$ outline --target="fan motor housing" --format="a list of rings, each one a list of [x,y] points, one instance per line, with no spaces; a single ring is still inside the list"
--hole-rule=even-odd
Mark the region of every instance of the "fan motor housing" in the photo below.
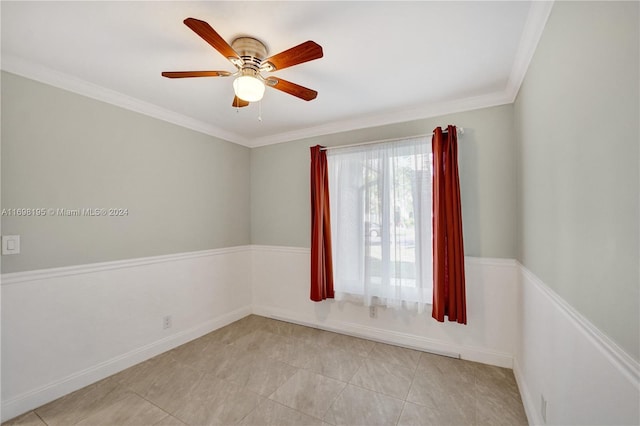
[[[231,43],[231,47],[236,51],[243,61],[242,68],[244,74],[256,74],[259,72],[262,62],[267,56],[267,47],[260,41],[251,37],[238,37]]]

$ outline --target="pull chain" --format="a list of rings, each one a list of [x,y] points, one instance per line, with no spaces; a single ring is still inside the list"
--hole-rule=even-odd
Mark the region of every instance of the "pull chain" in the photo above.
[[[258,121],[261,122],[262,122],[262,104],[261,100],[257,103],[259,103],[259,108]]]

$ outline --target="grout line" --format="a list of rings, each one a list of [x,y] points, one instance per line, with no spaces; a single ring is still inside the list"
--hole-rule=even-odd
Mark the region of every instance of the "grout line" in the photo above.
[[[190,423],[188,423],[174,414],[167,411],[163,408],[154,402],[148,399],[136,391],[126,386],[125,387],[126,389],[139,397],[164,412],[169,416],[177,419],[183,423],[188,425]]]
[[[321,418],[319,418],[308,413],[306,413],[295,408],[291,407],[288,406],[278,401],[267,398],[268,400],[277,404],[281,406],[292,410],[303,415],[319,420],[326,423],[330,423]]]
[[[49,424],[34,410],[31,411],[44,423],[44,424],[48,426]]]
[[[407,402],[405,399],[403,402],[403,405],[397,420],[395,424],[397,426],[398,426],[399,423],[401,418],[402,418],[402,415],[404,412]]]
[[[282,360],[269,355],[261,349],[256,349],[255,353],[268,359],[280,362],[296,369],[294,376],[297,372],[304,371],[344,384],[343,387],[330,402],[327,409],[318,417],[282,403],[271,398],[289,379],[285,381],[266,397],[248,388],[244,385],[239,385],[244,389],[265,399],[241,418],[240,422],[253,413],[268,400],[306,416],[328,423],[324,418],[349,386],[399,401],[402,401],[402,407],[394,425],[398,425],[408,403],[414,403],[408,400],[408,396],[414,385],[423,358],[429,353],[421,350],[414,367],[410,368],[405,364],[398,364],[379,357],[372,358],[376,342],[370,339],[361,337],[354,337],[358,339],[369,341],[374,343],[367,352],[366,356],[354,354],[340,346],[329,345],[333,338],[322,344],[316,344],[320,348],[331,350],[339,350],[354,356],[360,360],[359,366],[348,380],[340,380],[312,370],[309,362],[303,367],[296,366]],[[378,390],[371,389],[352,383],[354,377],[361,371],[368,360],[387,364],[393,367],[401,367],[413,372],[408,388],[403,398],[386,394]],[[219,341],[226,347],[232,347],[239,339],[259,330],[281,337],[286,345],[313,345],[315,344],[297,336],[278,334],[264,328],[259,322],[257,328],[246,334],[242,334],[229,342]],[[190,424],[181,418],[167,411],[126,384],[119,383],[101,398],[102,401],[119,389],[134,394],[162,411],[172,418],[176,418],[183,423]],[[207,373],[184,362],[183,360],[172,357],[173,361],[184,366],[198,373],[198,379],[192,383],[191,389],[201,382]],[[479,402],[477,391],[474,386],[474,422],[478,417],[478,406]],[[208,340],[202,349],[203,353],[218,340]],[[35,410],[31,410],[45,425],[49,425]],[[477,371],[474,370],[474,385],[478,383]],[[333,331],[325,330],[337,336],[342,334]],[[214,375],[216,379],[225,382],[229,381]],[[419,402],[416,402],[418,406],[427,406]],[[193,340],[203,339],[207,334]],[[166,355],[169,351],[157,356]],[[233,337],[238,333],[232,332]],[[245,349],[244,352],[253,352]],[[519,391],[517,396],[521,399]],[[314,327],[302,326],[309,328]]]
[[[325,420],[324,419],[329,411],[333,406],[338,399],[344,392],[344,391],[349,385],[349,383],[345,383],[345,385],[341,390],[331,402],[328,407],[323,414],[322,419],[324,422]],[[327,421],[325,422],[332,424],[334,424]],[[322,376],[325,377],[327,376]]]

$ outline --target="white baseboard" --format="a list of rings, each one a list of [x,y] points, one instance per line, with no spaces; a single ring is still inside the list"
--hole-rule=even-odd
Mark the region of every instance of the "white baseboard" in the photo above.
[[[457,356],[469,360],[508,368],[512,368],[513,349],[516,327],[516,293],[517,265],[514,259],[502,259],[466,257],[468,326],[451,322],[437,323],[428,312],[419,313],[410,311],[380,308],[376,318],[370,318],[368,308],[357,304],[335,301],[316,303],[310,302],[308,282],[310,271],[309,249],[268,246],[252,246],[252,268],[253,305],[254,313],[378,341],[425,351]]]
[[[2,275],[2,397],[0,420],[5,421],[189,341],[239,319],[251,313],[251,275],[249,269],[251,258],[250,245],[218,249],[6,274]],[[161,322],[166,315],[172,316],[172,328],[164,329]]]
[[[2,421],[10,419],[88,385],[96,382],[137,364],[211,332],[251,314],[251,307],[247,306],[223,315],[199,325],[138,348],[99,364],[73,374],[61,379],[2,402]]]
[[[534,400],[518,362],[517,358],[514,358],[513,363],[513,371],[518,387],[525,412],[529,425],[543,425],[544,421],[542,418],[537,405]]]
[[[339,333],[367,339],[374,341],[447,356],[508,368],[512,368],[512,354],[505,353],[479,348],[454,344],[413,334],[403,333],[386,329],[349,322],[336,320],[327,320],[320,322],[311,318],[306,318],[294,312],[267,306],[253,304],[253,313],[257,315]]]
[[[468,308],[473,319],[468,326],[433,323],[427,315],[397,316],[390,310],[379,311],[380,318],[371,320],[365,308],[328,302],[317,304],[308,301],[309,251],[303,248],[260,246],[238,247],[2,275],[3,321],[3,341],[12,343],[3,347],[3,364],[11,366],[3,374],[2,422],[173,348],[239,319],[251,313],[372,340],[513,369],[530,424],[640,424],[640,365],[525,267],[509,259],[465,258],[468,275]],[[80,339],[94,339],[95,350],[92,356],[67,350]],[[161,316],[173,308],[175,332],[169,335],[159,330]],[[139,332],[128,334],[125,346],[113,347],[122,340],[122,331],[133,324]],[[546,423],[540,411],[540,395],[548,401]],[[42,347],[46,340],[51,352],[46,354],[28,349]],[[107,335],[94,336],[96,327],[109,327]],[[130,318],[114,317],[114,312],[131,312]],[[122,311],[121,303],[126,303],[129,311]],[[200,309],[194,313],[194,302]]]

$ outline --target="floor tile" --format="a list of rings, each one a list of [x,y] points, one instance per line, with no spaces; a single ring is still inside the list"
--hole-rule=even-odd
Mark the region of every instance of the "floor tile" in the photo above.
[[[172,364],[176,363],[170,353],[164,353],[127,369],[110,377],[121,386],[129,389],[139,394],[145,393],[153,384],[162,373]]]
[[[238,384],[266,397],[270,395],[280,386],[296,373],[297,368],[283,362],[267,357],[261,353],[256,353],[244,358],[244,363],[238,363],[225,380]]]
[[[199,338],[201,339],[196,339],[171,350],[167,352],[173,359],[186,364],[191,364],[198,361],[202,356],[210,342],[208,340]]]
[[[271,347],[286,342],[286,338],[274,333],[260,329],[258,329],[236,340],[232,345],[237,348],[247,351],[262,351],[267,350]]]
[[[154,426],[187,426],[185,423],[174,417],[170,415],[167,415],[162,419],[158,422],[153,425]]]
[[[10,420],[2,424],[2,426],[46,426],[46,424],[35,414],[36,413],[32,411],[27,413]]]
[[[281,403],[287,406],[317,418],[322,418],[324,414],[336,397],[346,385],[346,383],[304,370],[298,370],[294,375],[271,395],[270,399]]]
[[[284,338],[276,344],[269,346],[262,351],[265,355],[296,367],[303,367],[307,365],[313,354],[320,350],[319,346],[307,343],[301,340],[292,338]]]
[[[187,393],[176,397],[177,409],[172,414],[182,421],[190,425],[235,424],[258,406],[265,399],[239,385],[222,380],[210,374],[202,377],[200,381]]]
[[[477,363],[469,362],[469,363],[474,370],[476,384],[490,386],[494,386],[507,389],[518,394],[518,387],[512,370],[504,368]]]
[[[239,425],[248,426],[322,426],[323,422],[318,419],[305,414],[271,400],[267,400],[262,403],[252,412],[241,421]]]
[[[265,324],[262,328],[267,331],[283,336],[292,337],[295,333],[300,333],[300,329],[305,328],[305,327],[295,324],[283,321],[274,320]]]
[[[435,375],[446,376],[448,379],[461,381],[472,385],[475,381],[476,368],[472,362],[434,354],[425,353],[421,353],[420,359],[418,365],[418,370],[425,372],[429,375]]]
[[[411,369],[388,363],[373,359],[366,359],[360,368],[353,377],[349,383],[396,398],[404,400],[408,394],[415,372]]]
[[[241,320],[228,325],[206,335],[206,340],[227,344],[233,343],[240,338],[256,330],[258,327],[254,322],[254,320],[249,320],[245,321]]]
[[[438,412],[428,407],[415,404],[409,402],[405,402],[400,418],[398,422],[398,426],[440,426],[452,424],[445,419],[439,419]],[[463,426],[462,424],[457,426]]]
[[[397,346],[380,343],[375,343],[368,356],[371,358],[402,366],[411,369],[416,369],[418,362],[420,358],[421,352],[414,350]]]
[[[80,426],[111,426],[115,425],[122,426],[128,426],[152,425],[167,416],[166,412],[132,392],[128,392],[120,398],[105,406],[95,411],[75,425]]]
[[[477,399],[476,404],[476,424],[489,426],[498,425],[510,426],[527,425],[528,423],[524,408],[520,399],[512,396],[500,398],[496,398],[492,396],[482,396]]]
[[[227,352],[231,350],[230,346],[216,341],[210,341],[201,351],[195,351],[187,352],[183,358],[180,354],[175,354],[173,358],[176,361],[193,369],[203,372],[211,372],[223,367],[223,363],[227,360],[228,356]]]
[[[164,370],[170,367],[172,362],[176,362],[184,366],[203,373],[208,373],[219,374],[223,377],[230,372],[237,361],[239,357],[246,355],[247,351],[234,346],[225,344],[215,341],[210,341],[204,350],[196,357],[192,357],[187,361],[183,360],[178,357],[172,357],[169,363],[166,362],[158,367]]]
[[[324,346],[328,344],[335,336],[335,333],[310,327],[298,327],[300,328],[295,328],[292,334],[292,337],[300,339],[308,343]]]
[[[163,409],[172,415],[180,406],[179,397],[190,392],[191,388],[196,385],[204,373],[198,371],[185,365],[172,360],[172,361],[163,371],[157,371],[154,375],[156,379],[149,388],[140,395]]]
[[[526,416],[522,402],[515,383],[512,383],[508,373],[504,377],[496,378],[478,377],[475,387],[477,422],[482,425],[518,425],[527,424]]]
[[[395,425],[402,411],[403,401],[383,395],[379,393],[359,388],[352,385],[348,385],[332,404],[324,417],[324,420],[335,425]]]
[[[448,380],[444,377],[439,375],[431,375],[419,370],[415,375],[408,395],[406,401],[425,406],[436,413],[437,418],[442,419],[446,419],[453,424],[474,424],[476,420],[476,404],[474,386],[457,380]]]
[[[325,347],[321,347],[310,356],[305,368],[312,371],[344,382],[348,382],[358,370],[364,361],[364,358],[339,349]]]
[[[43,406],[36,409],[35,412],[48,426],[64,426],[73,425],[99,408],[109,394],[119,389],[119,385],[117,381],[112,378],[108,378],[74,392]]]
[[[328,346],[339,348],[355,355],[366,357],[369,353],[375,344],[375,342],[368,340],[350,336],[336,333],[334,333],[334,337],[328,342]]]
[[[385,424],[398,425],[526,425],[527,419],[512,370],[427,353],[271,319],[252,315],[70,394],[2,425],[10,426],[104,425],[128,424],[167,426],[240,424],[249,425],[316,425],[320,426]]]
[[[252,314],[251,314],[231,324],[238,327],[248,329],[253,331],[264,327],[268,323],[273,320],[268,318]]]

